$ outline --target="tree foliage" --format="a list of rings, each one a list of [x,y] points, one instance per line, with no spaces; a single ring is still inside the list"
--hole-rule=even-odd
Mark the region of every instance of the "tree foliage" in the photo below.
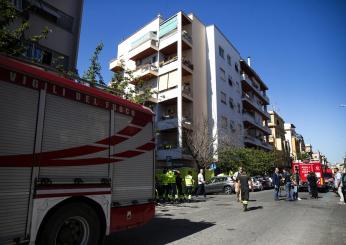
[[[24,42],[26,40],[37,43],[41,40],[46,38],[50,31],[46,26],[40,34],[29,37],[25,37],[25,31],[29,29],[29,23],[26,21],[22,21],[19,26],[14,27],[14,21],[30,9],[30,6],[21,12],[18,11],[9,0],[0,0],[0,52],[6,53],[14,56],[18,56],[24,53],[26,49]]]
[[[103,82],[103,77],[101,73],[102,68],[100,63],[99,60],[99,56],[104,46],[102,42],[100,42],[96,47],[94,52],[91,58],[90,59],[90,65],[88,69],[84,73],[82,78],[90,82],[91,84],[91,86],[95,86],[97,84],[101,85],[105,85],[104,80]]]
[[[301,160],[302,161],[308,159],[310,159],[310,157],[309,153],[305,152],[301,152],[297,154],[297,160]]]
[[[219,159],[218,166],[223,172],[227,172],[231,170],[235,171],[241,166],[251,175],[260,175],[272,172],[273,167],[274,167],[273,163],[275,159],[273,152],[267,152],[260,150],[249,148],[225,148],[219,152]]]
[[[129,69],[125,66],[124,61],[121,61],[121,67],[122,67],[121,71],[114,73],[111,81],[109,87],[112,93],[117,95],[121,97],[140,104],[145,105],[148,100],[157,92],[153,90],[148,86],[146,86],[146,82],[142,80],[135,77],[132,70]]]

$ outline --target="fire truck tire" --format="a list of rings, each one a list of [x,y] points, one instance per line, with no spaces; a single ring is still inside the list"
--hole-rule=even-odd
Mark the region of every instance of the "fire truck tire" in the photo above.
[[[93,245],[98,244],[101,239],[101,222],[95,210],[87,204],[78,202],[79,203],[69,203],[59,208],[42,224],[42,231],[41,229],[36,244],[43,245],[56,245],[63,244]]]

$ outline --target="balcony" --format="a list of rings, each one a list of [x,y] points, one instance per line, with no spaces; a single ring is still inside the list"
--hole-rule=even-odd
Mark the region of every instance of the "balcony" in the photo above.
[[[114,72],[119,72],[123,70],[123,61],[120,59],[115,58],[113,59],[109,62],[109,69]]]
[[[253,91],[254,93],[268,105],[270,102],[269,98],[264,94],[263,93],[259,88],[257,88],[246,74],[242,73],[241,76],[241,80],[243,83],[243,88],[248,91],[249,90]]]
[[[271,134],[271,130],[266,126],[262,126],[264,125],[259,121],[255,119],[255,117],[248,113],[243,113],[243,119],[245,123],[248,123],[255,127],[263,132],[264,132],[269,135]]]
[[[190,48],[192,48],[192,44],[193,44],[191,35],[186,31],[184,29],[182,32],[182,38],[183,42],[182,45],[184,50]]]
[[[187,155],[186,152],[183,148],[179,148],[176,146],[172,146],[171,148],[167,148],[167,149],[163,147],[159,147],[156,152],[156,159],[159,160],[166,160],[167,158],[168,157],[172,159],[182,159],[193,160],[192,155],[191,157],[188,153]]]
[[[148,33],[131,43],[131,47],[129,52],[128,55],[129,59],[136,61],[136,60],[144,58],[149,56],[157,52],[158,52],[158,45],[157,36],[152,32],[148,32]]]
[[[166,115],[164,115],[157,123],[157,129],[161,131],[164,130],[166,130],[176,128],[178,127],[178,120],[176,115],[170,115],[172,116]]]
[[[182,57],[182,61],[183,75],[189,75],[193,73],[193,69],[194,69],[193,65],[190,60],[185,57]]]
[[[268,112],[263,109],[261,105],[260,105],[255,101],[253,100],[255,99],[248,94],[247,93],[243,93],[242,100],[244,102],[244,106],[245,106],[245,104],[249,105],[251,108],[256,110],[261,114],[267,119],[270,119],[270,116]]]
[[[146,65],[139,66],[133,73],[134,79],[135,77],[135,81],[142,80],[146,81],[158,76],[158,68],[155,66],[151,64],[144,64]]]
[[[182,94],[184,97],[185,98],[190,101],[194,100],[193,99],[193,95],[192,90],[190,85],[183,85],[182,88]]]
[[[245,135],[244,138],[244,143],[246,143],[254,146],[258,148],[262,148],[269,151],[272,150],[272,145],[271,145],[268,143],[253,136],[249,135]]]

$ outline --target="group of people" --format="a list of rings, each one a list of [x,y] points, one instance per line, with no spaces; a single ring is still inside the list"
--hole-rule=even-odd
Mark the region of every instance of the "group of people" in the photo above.
[[[190,170],[187,174],[183,179],[180,172],[181,171],[169,169],[164,169],[162,173],[158,174],[156,177],[156,194],[158,202],[181,202],[185,200],[190,201],[192,198],[192,194],[195,193],[197,197],[202,194],[206,197],[205,187],[204,186],[205,182],[203,174],[203,169],[200,169],[197,179],[197,187],[195,190],[195,181]]]
[[[275,168],[275,171],[272,177],[274,188],[274,200],[279,202],[279,198],[281,191],[281,186],[283,185],[285,190],[286,196],[286,201],[293,201],[302,200],[299,197],[299,193],[300,177],[298,167],[294,168],[294,173],[291,174],[287,169],[283,169],[283,174],[280,173],[279,168]],[[317,187],[318,178],[314,172],[310,172],[307,176],[308,188],[311,198],[318,198],[318,185]]]

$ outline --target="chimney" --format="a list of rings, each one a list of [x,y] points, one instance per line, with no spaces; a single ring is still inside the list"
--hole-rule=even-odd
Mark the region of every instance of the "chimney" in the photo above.
[[[251,66],[251,57],[249,56],[248,55],[247,60],[248,66],[252,67]]]

